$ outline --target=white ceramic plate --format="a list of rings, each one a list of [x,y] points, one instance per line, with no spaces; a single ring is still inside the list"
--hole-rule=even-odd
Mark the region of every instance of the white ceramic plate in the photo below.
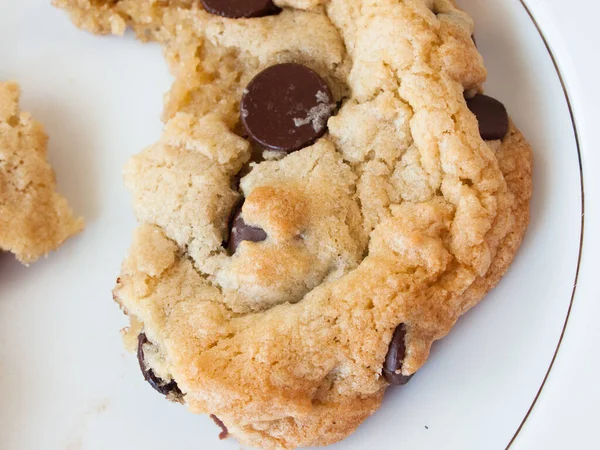
[[[158,139],[161,129],[162,94],[171,82],[158,45],[141,45],[132,38],[97,38],[75,30],[62,12],[53,10],[45,0],[0,1],[0,79],[17,79],[24,89],[23,107],[45,124],[50,136],[50,159],[57,172],[60,189],[88,222],[85,232],[33,267],[24,269],[8,255],[0,256],[0,449],[5,450],[145,450],[238,449],[235,440],[218,441],[216,428],[207,417],[190,415],[184,408],[167,402],[142,380],[135,358],[124,353],[117,330],[126,324],[110,294],[135,224],[128,195],[122,185],[120,170],[127,158]],[[582,192],[578,150],[567,100],[551,58],[536,27],[519,0],[461,0],[460,4],[476,18],[478,43],[490,73],[487,92],[503,101],[536,152],[531,224],[522,249],[506,277],[481,305],[462,318],[449,336],[434,347],[430,360],[406,387],[389,389],[382,408],[351,437],[331,448],[346,450],[380,446],[411,449],[503,449],[511,442],[538,393],[556,351],[571,302],[577,272],[582,224]]]

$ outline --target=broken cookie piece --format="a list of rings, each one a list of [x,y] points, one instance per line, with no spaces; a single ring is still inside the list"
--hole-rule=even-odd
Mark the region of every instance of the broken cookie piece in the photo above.
[[[0,250],[13,253],[19,261],[27,265],[34,262],[51,251],[56,249],[68,238],[81,231],[84,226],[83,218],[75,218],[65,198],[55,192],[56,185],[54,172],[46,159],[48,137],[45,132],[42,125],[35,121],[30,114],[20,111],[19,106],[20,88],[15,82],[0,82]]]

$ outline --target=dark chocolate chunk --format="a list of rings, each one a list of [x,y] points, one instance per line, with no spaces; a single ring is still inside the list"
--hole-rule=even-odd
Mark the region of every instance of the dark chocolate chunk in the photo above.
[[[477,94],[472,98],[466,100],[468,107],[476,117],[479,123],[479,130],[481,137],[485,140],[494,140],[503,139],[508,132],[509,126],[509,120],[507,111],[504,105],[494,98],[481,94]]]
[[[213,414],[211,414],[210,417],[216,425],[220,427],[221,428],[221,432],[219,434],[219,439],[222,440],[227,438],[229,434],[228,430],[224,423],[216,416]]]
[[[137,354],[139,365],[145,380],[158,392],[166,396],[172,395],[170,396],[180,397],[183,395],[177,384],[174,380],[167,382],[154,374],[153,370],[147,368],[144,359],[144,354],[143,345],[149,343],[145,333],[140,333],[138,337],[138,347]]]
[[[259,242],[263,241],[267,238],[267,234],[262,228],[250,226],[246,224],[241,216],[242,209],[242,205],[240,205],[238,210],[233,217],[231,225],[231,230],[229,239],[228,248],[231,254],[235,253],[238,246],[242,241],[246,241]]]
[[[249,18],[260,17],[278,14],[282,10],[274,4],[272,0],[202,0],[203,6],[209,13],[229,18]]]
[[[383,375],[390,384],[399,385],[405,385],[413,375],[407,376],[397,372],[401,371],[406,351],[405,340],[406,332],[406,328],[405,324],[400,324],[395,330],[386,356],[383,368]]]
[[[249,136],[262,146],[275,151],[292,152],[312,144],[326,132],[327,121],[334,111],[335,105],[331,92],[324,80],[314,71],[302,65],[293,63],[286,63],[269,67],[254,78],[245,89],[240,105],[241,121]]]

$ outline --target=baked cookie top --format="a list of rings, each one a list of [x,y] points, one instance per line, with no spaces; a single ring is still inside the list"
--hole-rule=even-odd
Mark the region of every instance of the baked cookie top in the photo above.
[[[68,11],[76,24],[93,32],[122,34],[129,25],[141,39],[161,42],[175,81],[165,100],[165,131],[159,142],[132,158],[123,171],[140,224],[113,295],[132,320],[125,340],[138,354],[145,378],[163,394],[186,403],[192,411],[214,414],[243,443],[269,448],[323,445],[342,439],[378,408],[388,384],[404,384],[426,361],[432,342],[446,335],[459,316],[477,303],[499,281],[516,252],[527,225],[531,183],[531,150],[500,104],[480,93],[487,73],[473,39],[472,19],[448,0],[288,0],[118,1],[54,0]]]
[[[56,185],[54,172],[46,160],[47,142],[48,138],[42,126],[28,114],[19,110],[19,102],[20,90],[18,84],[11,82],[0,82],[0,250],[12,252],[23,264],[29,264],[59,247],[66,239],[82,230],[84,225],[82,218],[75,218],[65,198],[55,192]]]

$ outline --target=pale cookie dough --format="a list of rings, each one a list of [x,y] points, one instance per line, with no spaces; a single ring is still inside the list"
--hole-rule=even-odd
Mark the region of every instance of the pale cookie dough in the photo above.
[[[81,231],[84,226],[83,218],[75,218],[65,198],[55,192],[56,185],[54,172],[46,159],[47,144],[48,138],[42,126],[28,114],[19,110],[20,88],[15,82],[0,82],[0,250],[11,252],[24,264],[29,264],[59,247],[68,238]]]
[[[125,168],[125,181],[133,195],[136,214],[141,223],[113,294],[132,321],[124,340],[137,353],[146,379],[167,397],[184,402],[193,412],[212,414],[242,443],[273,450],[325,444],[343,439],[379,407],[389,379],[404,382],[426,362],[432,342],[446,335],[460,315],[476,304],[503,277],[519,246],[528,223],[532,162],[531,148],[507,117],[502,139],[484,141],[465,100],[480,92],[487,73],[472,39],[474,24],[451,0],[275,0],[281,13],[257,18],[226,18],[205,12],[200,1],[122,0],[118,1],[54,0],[69,13],[76,24],[92,32],[121,34],[131,26],[141,39],[160,41],[176,81],[165,99],[165,131],[161,140],[132,159]],[[310,67],[326,82],[337,105],[326,133],[313,144],[292,153],[263,152],[247,138],[240,124],[240,100],[254,76],[272,65],[291,62]],[[242,219],[256,236],[228,249],[231,221],[243,198]],[[399,365],[384,375],[393,334]]]

